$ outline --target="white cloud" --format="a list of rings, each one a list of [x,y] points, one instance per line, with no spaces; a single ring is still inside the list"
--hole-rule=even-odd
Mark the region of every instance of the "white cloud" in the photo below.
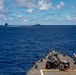
[[[73,9],[76,7],[72,6],[69,8]]]
[[[37,6],[32,3],[36,0],[16,0],[18,6],[21,7],[34,8]]]
[[[4,6],[4,0],[0,0],[0,10],[3,10]]]
[[[13,18],[12,17],[8,17],[6,16],[2,18],[5,20],[13,20]]]
[[[65,3],[61,1],[60,4],[62,6],[66,5],[65,4]]]
[[[20,18],[24,16],[23,15],[19,15]]]
[[[24,22],[27,22],[29,20],[25,19],[24,18]]]
[[[58,9],[62,8],[65,4],[62,0],[59,5],[56,6],[56,9]]]
[[[16,5],[17,7],[21,7],[28,8],[28,10],[27,10],[29,13],[32,12],[32,9],[36,8],[40,10],[48,10],[50,8],[54,9],[54,7],[52,7],[52,5],[51,0],[16,0]],[[36,2],[36,3],[35,4],[35,2]],[[38,3],[37,4],[37,2],[38,2]]]
[[[41,10],[48,10],[51,6],[52,4],[47,0],[42,0],[38,2],[38,9]]]
[[[0,18],[4,20],[7,20],[7,18],[4,14],[0,14]]]
[[[73,18],[68,15],[66,15],[67,20],[73,20],[71,19]]]
[[[76,17],[73,18],[76,20]]]
[[[38,5],[38,9],[41,10],[46,10],[50,9],[50,8],[55,10],[56,9],[61,9],[64,5],[65,7],[65,4],[62,0],[58,5],[54,6],[56,7],[52,6],[52,4],[51,0],[42,0],[40,1],[39,1]]]
[[[4,15],[4,14],[0,14],[0,18],[6,17]]]
[[[8,9],[7,5],[5,8],[5,0],[0,0],[0,13],[5,14],[9,14],[11,12],[10,9]]]
[[[13,20],[13,18],[12,17],[8,17],[7,20]]]
[[[28,9],[27,12],[29,13],[33,13],[33,9]]]
[[[76,17],[72,17],[68,15],[66,15],[66,20],[73,21],[71,20],[76,20]]]

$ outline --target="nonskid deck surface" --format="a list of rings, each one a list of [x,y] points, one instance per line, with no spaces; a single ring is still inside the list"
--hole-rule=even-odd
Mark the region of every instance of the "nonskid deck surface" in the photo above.
[[[33,66],[27,73],[27,75],[76,75],[76,65],[74,63],[73,57],[72,59],[71,57],[66,55],[67,56],[63,56],[63,54],[56,52],[54,52],[58,54],[58,58],[63,61],[68,60],[70,63],[70,68],[69,69],[65,71],[61,71],[58,69],[45,69],[46,63],[48,60],[48,56],[53,54],[53,52],[51,52],[45,57],[47,58],[43,59],[43,62],[40,62],[40,59],[37,63],[36,61],[36,65]],[[36,70],[35,66],[38,65],[38,68]],[[54,56],[54,58],[55,58],[55,57]]]

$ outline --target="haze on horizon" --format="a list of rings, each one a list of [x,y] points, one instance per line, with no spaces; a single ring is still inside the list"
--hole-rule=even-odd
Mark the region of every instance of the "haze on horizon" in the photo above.
[[[76,0],[0,0],[0,25],[4,25],[5,21],[6,22],[11,25],[33,25],[37,23],[40,23],[42,25],[76,25]]]

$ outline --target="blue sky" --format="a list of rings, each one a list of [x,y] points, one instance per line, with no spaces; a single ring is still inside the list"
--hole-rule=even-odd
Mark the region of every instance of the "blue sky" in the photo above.
[[[0,25],[2,25],[6,22],[8,22],[8,24],[13,25],[33,25],[37,23],[39,23],[43,25],[70,25],[68,24],[72,25],[76,25],[76,0],[0,0]]]

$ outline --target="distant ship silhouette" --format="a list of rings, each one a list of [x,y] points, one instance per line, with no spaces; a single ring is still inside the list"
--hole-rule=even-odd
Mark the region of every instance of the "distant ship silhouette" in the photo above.
[[[40,26],[40,24],[35,24],[35,26]]]
[[[8,26],[8,23],[5,23],[5,26]]]

